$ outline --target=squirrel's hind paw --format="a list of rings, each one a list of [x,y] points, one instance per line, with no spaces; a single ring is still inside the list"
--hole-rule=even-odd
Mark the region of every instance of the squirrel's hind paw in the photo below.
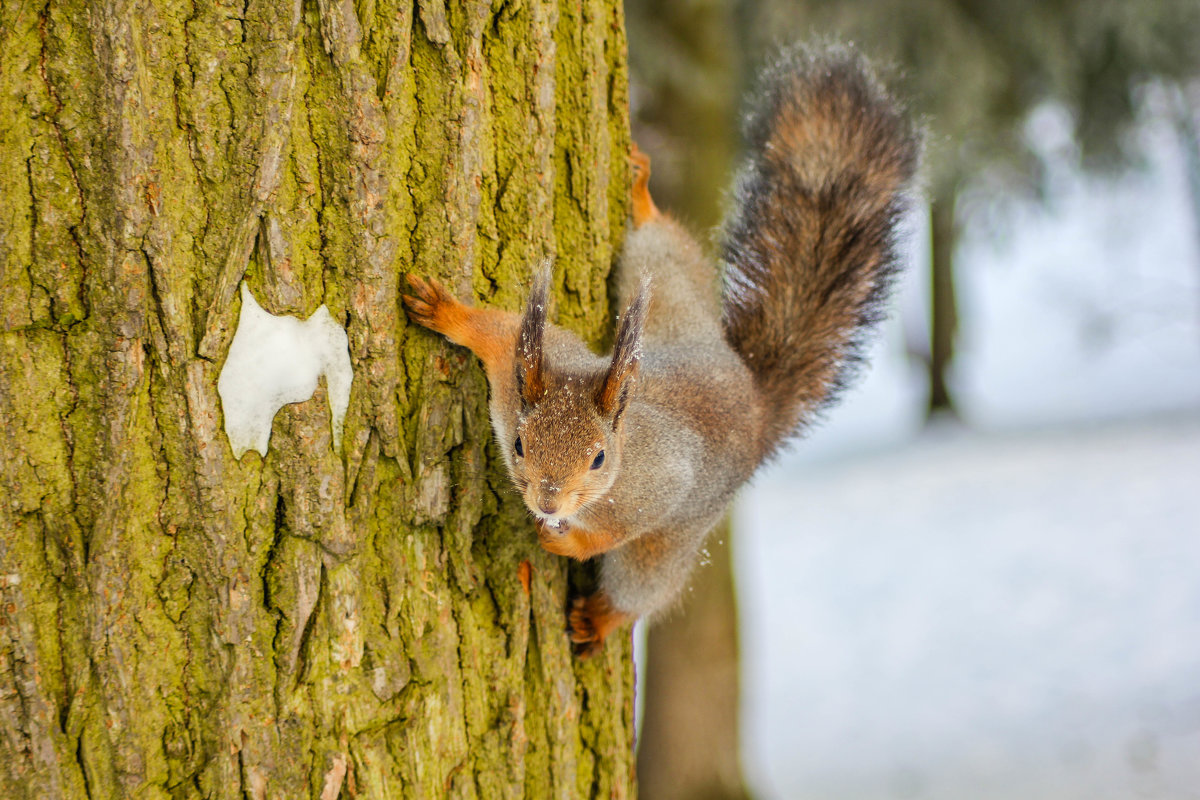
[[[568,630],[570,639],[576,646],[575,651],[578,657],[585,659],[600,651],[606,637],[616,628],[633,618],[629,615],[615,609],[607,595],[602,590],[589,595],[576,597],[572,602],[568,617]]]

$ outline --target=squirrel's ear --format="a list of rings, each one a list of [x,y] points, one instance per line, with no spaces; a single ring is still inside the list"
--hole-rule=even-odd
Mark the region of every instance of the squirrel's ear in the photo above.
[[[603,417],[611,417],[615,426],[624,410],[639,363],[643,329],[650,300],[650,289],[648,280],[643,280],[641,287],[621,318],[615,342],[611,364],[596,395],[596,406]]]
[[[550,269],[547,263],[535,277],[534,284],[522,317],[515,361],[516,380],[518,392],[524,405],[531,406],[542,400],[546,386],[544,370],[544,345],[550,278]]]

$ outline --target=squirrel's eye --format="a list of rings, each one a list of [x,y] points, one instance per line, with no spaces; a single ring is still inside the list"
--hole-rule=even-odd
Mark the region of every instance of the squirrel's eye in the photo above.
[[[518,436],[515,441],[514,448],[515,452],[518,457],[523,457],[524,453],[521,438]]]
[[[602,466],[604,462],[605,454],[603,450],[598,452],[593,461],[590,468],[593,470],[598,469]]]

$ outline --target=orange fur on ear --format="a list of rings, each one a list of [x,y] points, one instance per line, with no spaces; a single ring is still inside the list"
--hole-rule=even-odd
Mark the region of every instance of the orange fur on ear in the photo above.
[[[522,317],[515,362],[517,387],[524,404],[533,405],[541,401],[546,389],[544,362],[544,345],[550,276],[550,270],[547,264],[536,278]]]
[[[636,374],[640,358],[642,333],[650,298],[649,280],[643,280],[641,287],[620,321],[610,366],[596,395],[595,403],[602,416],[618,419],[623,409],[628,396],[628,383]]]

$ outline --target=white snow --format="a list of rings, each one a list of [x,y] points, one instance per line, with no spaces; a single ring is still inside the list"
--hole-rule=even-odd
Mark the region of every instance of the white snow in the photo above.
[[[906,447],[870,458],[783,469],[760,482],[738,505],[739,536],[735,543],[743,625],[745,750],[750,774],[763,797],[1069,798],[1189,797],[1200,790],[1200,537],[1200,415],[1152,423],[1053,433],[978,434],[955,427],[932,432]]]
[[[240,459],[246,450],[255,448],[264,458],[268,450],[273,418],[284,404],[307,401],[314,394],[321,376],[325,377],[329,400],[334,449],[340,452],[344,416],[348,406],[353,375],[346,332],[333,318],[325,305],[321,305],[307,320],[270,314],[259,306],[245,282],[241,286],[242,307],[234,337],[218,380],[218,388],[225,420],[225,429],[235,457]]]

